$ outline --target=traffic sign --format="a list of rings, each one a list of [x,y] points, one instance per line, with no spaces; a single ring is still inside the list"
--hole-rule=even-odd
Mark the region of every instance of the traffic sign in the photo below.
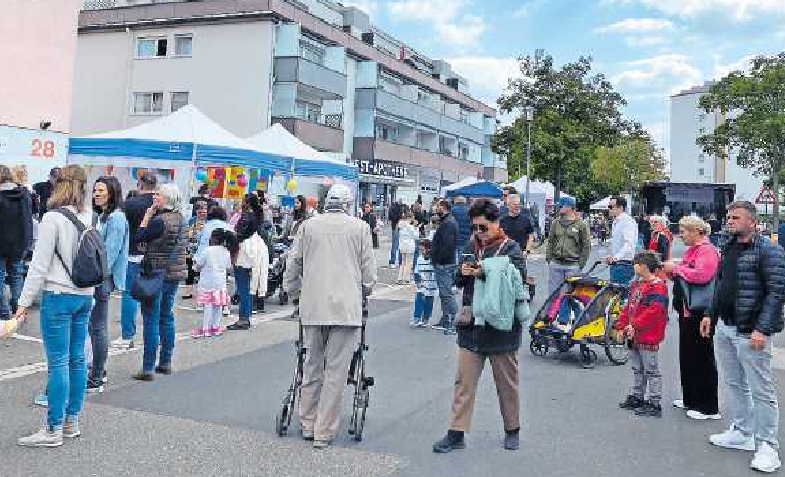
[[[773,205],[775,201],[775,197],[773,192],[768,186],[762,185],[759,194],[756,200],[755,199],[756,204],[760,204]]]

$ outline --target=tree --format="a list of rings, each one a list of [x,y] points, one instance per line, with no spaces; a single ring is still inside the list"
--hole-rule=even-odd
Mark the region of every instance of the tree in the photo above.
[[[641,184],[648,181],[660,180],[664,177],[665,161],[662,151],[653,146],[652,142],[644,137],[632,137],[612,147],[600,146],[596,151],[591,163],[591,173],[594,180],[605,185],[610,189],[617,192],[627,189],[631,194],[634,189]]]
[[[519,59],[521,77],[510,79],[507,88],[497,103],[503,113],[522,112],[525,107],[534,107],[534,119],[532,125],[532,152],[531,156],[532,178],[541,178],[553,181],[558,195],[561,188],[569,189],[583,204],[595,197],[597,187],[586,178],[597,146],[615,144],[623,131],[630,126],[621,117],[620,108],[627,103],[603,75],[592,73],[592,58],[584,57],[556,69],[551,55],[536,58],[526,56]],[[510,126],[500,128],[493,141],[495,152],[508,155],[508,171],[519,177],[525,169],[523,165],[526,147],[527,130],[525,118],[519,115]]]
[[[733,72],[712,86],[707,94],[700,99],[700,106],[707,113],[719,112],[725,118],[712,133],[699,137],[697,143],[706,153],[718,156],[729,156],[735,154],[737,163],[742,167],[753,169],[754,175],[766,177],[771,181],[774,198],[774,229],[779,227],[779,191],[785,164],[785,52],[775,56],[762,56],[754,59],[749,73]]]

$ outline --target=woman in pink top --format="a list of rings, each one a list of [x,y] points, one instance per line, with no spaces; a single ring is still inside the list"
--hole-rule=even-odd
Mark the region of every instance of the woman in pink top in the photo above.
[[[687,410],[687,416],[695,420],[720,419],[717,390],[718,378],[713,343],[714,330],[709,319],[702,316],[691,316],[685,305],[679,287],[674,287],[674,306],[679,316],[680,343],[679,350],[680,374],[683,399],[674,401],[673,406]],[[679,234],[687,249],[681,263],[665,262],[664,269],[674,278],[679,277],[689,284],[704,285],[710,282],[717,273],[719,262],[718,252],[708,239],[711,227],[697,216],[686,216],[679,221]],[[709,337],[701,336],[700,330],[703,319],[710,322],[702,326],[710,328]]]

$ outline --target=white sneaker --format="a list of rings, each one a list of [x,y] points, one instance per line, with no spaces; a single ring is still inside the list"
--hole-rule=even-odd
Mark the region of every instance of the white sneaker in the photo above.
[[[62,432],[63,438],[76,438],[82,435],[81,434],[78,416],[74,416],[70,417],[67,416],[64,421]]]
[[[18,440],[18,445],[28,447],[60,447],[63,443],[63,431],[62,426],[55,427],[50,431],[49,427],[46,425],[37,432],[29,436],[20,438]]]
[[[393,265],[395,264],[389,266],[391,267],[388,267],[392,270],[396,270],[397,269],[397,265]]]
[[[769,473],[775,472],[777,470],[781,467],[781,462],[777,450],[773,448],[768,442],[762,442],[758,448],[751,463],[751,468],[762,472]]]
[[[712,444],[721,447],[738,450],[749,451],[755,451],[755,441],[752,435],[748,436],[744,435],[741,431],[732,426],[731,428],[723,432],[723,433],[710,435],[709,439]]]
[[[673,404],[673,407],[681,409],[686,409],[686,407],[683,400],[679,399],[680,400],[674,400],[672,404]]]
[[[128,339],[118,338],[110,343],[110,347],[118,349],[130,349],[134,348],[134,344],[132,339]]]
[[[688,410],[686,414],[688,418],[696,420],[721,420],[721,414],[717,413],[718,414],[704,414],[699,411],[695,410]]]

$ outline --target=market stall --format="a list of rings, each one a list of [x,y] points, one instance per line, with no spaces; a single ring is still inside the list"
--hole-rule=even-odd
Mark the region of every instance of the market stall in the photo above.
[[[487,198],[500,199],[502,195],[502,187],[497,184],[492,182],[473,179],[473,183],[468,180],[462,181],[442,189],[443,197],[450,198],[457,196],[462,196],[468,198],[475,198],[482,197]]]

